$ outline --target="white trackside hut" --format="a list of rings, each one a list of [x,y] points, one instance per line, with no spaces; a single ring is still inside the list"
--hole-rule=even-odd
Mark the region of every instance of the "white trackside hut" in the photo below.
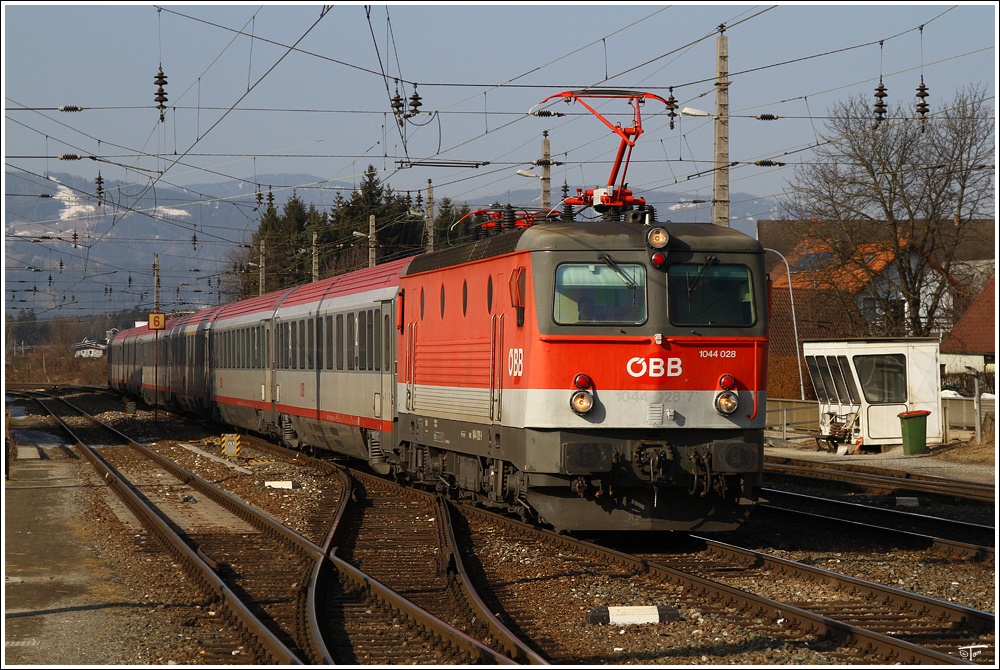
[[[833,444],[895,445],[903,442],[900,413],[926,411],[926,444],[940,443],[942,436],[942,410],[940,391],[939,340],[932,338],[820,340],[802,342],[807,367],[819,404],[821,433]]]

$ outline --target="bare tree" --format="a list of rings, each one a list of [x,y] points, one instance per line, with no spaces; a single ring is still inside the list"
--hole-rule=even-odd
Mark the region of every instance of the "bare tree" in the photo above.
[[[979,227],[971,224],[993,217],[995,154],[994,113],[985,90],[975,86],[959,91],[952,102],[922,120],[900,105],[885,120],[875,120],[867,100],[858,95],[840,104],[832,111],[823,143],[817,148],[815,160],[797,167],[791,191],[782,203],[788,215],[801,221],[819,221],[834,238],[830,244],[837,267],[867,279],[867,284],[876,288],[871,295],[886,331],[879,334],[924,336],[951,325],[954,305],[963,301],[963,289],[952,280],[961,269],[957,250]],[[870,265],[858,250],[877,243],[894,256],[891,269]]]

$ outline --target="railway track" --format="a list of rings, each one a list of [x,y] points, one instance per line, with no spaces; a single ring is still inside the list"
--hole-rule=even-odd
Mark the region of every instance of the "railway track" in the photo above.
[[[769,556],[697,537],[706,548],[698,553],[678,556],[660,553],[623,554],[608,548],[520,526],[488,512],[461,508],[472,530],[472,545],[477,553],[491,551],[486,544],[500,542],[536,567],[526,573],[541,582],[559,582],[578,574],[614,574],[642,585],[634,588],[643,605],[679,602],[678,610],[696,608],[736,619],[772,637],[802,640],[822,649],[828,660],[835,663],[961,664],[960,649],[991,642],[994,622],[992,615]],[[524,598],[516,589],[503,587],[504,580],[495,563],[483,566],[484,576],[493,586],[495,602],[509,628],[522,631],[552,662],[575,663],[593,660],[578,657],[570,641],[561,641],[548,636],[545,623],[533,615],[538,604]],[[803,580],[802,594],[821,591],[828,597],[807,597],[793,602],[772,599],[763,586],[792,578]],[[556,598],[555,589],[546,595]]]
[[[995,527],[905,511],[890,509],[765,488],[761,495],[768,501],[758,505],[754,513],[756,519],[768,514],[796,518],[790,523],[831,529],[839,526],[845,535],[865,533],[874,534],[924,548],[933,553],[952,558],[995,563]]]
[[[958,605],[759,552],[730,545],[707,538],[692,536],[704,546],[699,552],[676,555],[643,552],[639,555],[686,573],[700,575],[764,597],[770,597],[769,587],[781,583],[782,593],[791,588],[802,594],[801,600],[786,602],[787,606],[833,621],[856,634],[863,630],[875,634],[864,644],[896,654],[901,652],[892,649],[892,643],[874,636],[880,636],[907,643],[959,660],[961,649],[992,642],[995,620],[994,615]],[[984,663],[992,663],[992,650],[980,660]],[[801,583],[801,587],[789,587],[789,579]]]
[[[510,661],[431,616],[336,556],[327,556],[328,549],[317,545],[149,449],[137,443],[59,398],[40,402],[72,436],[77,446],[104,471],[104,479],[120,483],[115,492],[123,491],[137,514],[159,523],[158,540],[168,543],[184,562],[187,572],[214,583],[210,600],[235,610],[243,633],[239,644],[224,645],[219,657],[230,663],[330,664],[337,655],[383,664],[398,662],[496,664]],[[337,630],[366,628],[379,634],[351,638],[351,644],[334,655],[327,651],[326,638],[337,639]],[[392,621],[400,637],[396,644],[386,645],[385,621]],[[191,507],[195,502],[200,509],[193,513]]]
[[[562,635],[549,626],[548,618],[580,614],[580,602],[575,595],[560,597],[559,590],[566,585],[629,583],[632,600],[621,604],[671,603],[686,618],[728,618],[771,638],[809,646],[834,663],[962,663],[960,649],[993,642],[989,635],[976,636],[975,625],[965,638],[942,636],[936,648],[930,639],[940,622],[953,615],[937,613],[938,624],[922,623],[908,613],[887,615],[878,602],[867,616],[807,608],[803,602],[784,603],[714,579],[717,573],[730,576],[748,571],[747,562],[758,563],[760,558],[727,558],[702,575],[695,569],[674,571],[647,556],[602,555],[568,544],[570,538],[536,532],[484,512],[463,507],[452,533],[429,521],[448,516],[434,506],[442,504],[437,497],[408,489],[403,503],[385,502],[385,513],[372,515],[377,507],[387,481],[358,474],[359,484],[347,484],[338,494],[348,504],[361,505],[359,512],[340,511],[342,534],[320,548],[333,554],[327,562],[337,568],[317,571],[316,599],[329,604],[319,629],[338,663],[387,663],[494,664],[511,662],[616,663],[616,650],[600,655],[580,644],[582,638]],[[500,655],[489,637],[495,632],[479,633],[465,608],[448,612],[439,608],[460,598],[454,587],[458,566],[465,565],[483,592],[479,597],[502,626],[523,639],[532,658],[506,650]],[[326,483],[339,466],[275,447],[261,445],[275,460],[317,469]],[[867,624],[878,617],[920,630],[906,639]],[[426,614],[428,623],[442,617],[461,634],[452,641],[440,644],[447,635],[436,623],[420,624]],[[698,647],[681,647],[658,657],[653,636],[648,659],[679,658]],[[303,536],[316,539],[323,534],[309,522],[296,527]],[[238,496],[237,476],[216,476]],[[397,541],[408,531],[421,538],[411,543]],[[395,558],[401,569],[391,561],[379,568],[379,554]],[[313,517],[329,519],[331,511],[318,508]],[[392,594],[392,583],[402,581],[401,594]],[[446,558],[448,544],[459,549],[452,558]],[[872,607],[875,595],[858,598]],[[249,439],[244,446],[258,452],[258,445]],[[425,495],[432,503],[417,502],[416,494]],[[414,574],[422,575],[419,583],[411,582]],[[624,637],[650,635],[636,631]],[[635,654],[623,662],[638,662]],[[485,639],[490,647],[477,647]]]
[[[995,504],[995,485],[977,482],[963,481],[910,473],[903,471],[882,469],[850,464],[826,463],[765,455],[765,481],[773,485],[779,477],[802,481],[821,480],[838,482],[855,488],[898,495],[926,494],[945,499],[967,501],[991,506]]]
[[[320,640],[313,640],[301,626],[303,594],[300,588],[289,588],[286,578],[290,565],[280,566],[267,559],[274,551],[289,551],[292,573],[309,559],[294,543],[281,543],[280,529],[257,525],[262,521],[243,504],[96,419],[62,398],[51,397],[35,399],[69,434],[80,452],[91,462],[153,540],[137,535],[137,540],[147,549],[155,543],[171,552],[214,611],[222,612],[226,628],[241,642],[214,652],[219,662],[302,664],[323,657]]]

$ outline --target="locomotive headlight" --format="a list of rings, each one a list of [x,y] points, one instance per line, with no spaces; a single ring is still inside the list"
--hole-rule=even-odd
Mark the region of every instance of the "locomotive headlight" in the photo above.
[[[577,390],[570,396],[570,406],[572,410],[578,414],[583,415],[589,413],[593,407],[594,403],[594,397],[589,391],[581,390]]]
[[[655,249],[661,249],[665,247],[669,240],[669,235],[665,229],[658,227],[651,229],[647,234],[647,241],[650,246]]]
[[[716,410],[722,415],[727,416],[731,415],[738,409],[738,397],[736,393],[730,390],[725,390],[717,395],[714,402]]]

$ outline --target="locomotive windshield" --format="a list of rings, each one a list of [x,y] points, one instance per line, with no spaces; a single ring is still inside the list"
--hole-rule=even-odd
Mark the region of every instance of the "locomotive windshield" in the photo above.
[[[646,286],[645,269],[642,265],[616,262],[605,254],[601,263],[568,263],[559,265],[556,270],[553,315],[555,322],[562,325],[591,325],[614,324],[638,325],[646,322]]]
[[[708,256],[702,264],[676,264],[669,267],[667,272],[668,290],[668,310],[671,323],[682,326],[711,326],[744,327],[753,325],[756,319],[750,271],[746,266],[720,264],[714,256]]]

